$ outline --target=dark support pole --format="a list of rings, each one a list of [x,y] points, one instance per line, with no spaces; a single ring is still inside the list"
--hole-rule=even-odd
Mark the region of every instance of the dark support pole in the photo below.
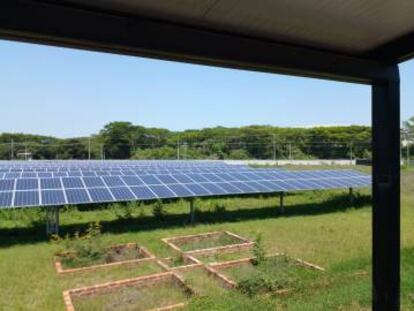
[[[353,189],[351,186],[349,189],[349,198],[351,206],[353,206],[355,202],[354,201]]]
[[[373,194],[373,311],[392,311],[399,310],[400,262],[400,145],[400,128],[399,77],[398,66],[393,66],[388,82],[374,82],[372,88],[372,112],[373,186],[372,190]]]
[[[46,232],[48,236],[52,235],[56,235],[59,234],[59,207],[57,206],[47,206],[46,209]]]
[[[284,205],[284,192],[280,192],[280,210],[283,214],[285,210]]]
[[[192,226],[194,224],[195,220],[195,208],[194,199],[190,199],[190,213],[189,222]]]

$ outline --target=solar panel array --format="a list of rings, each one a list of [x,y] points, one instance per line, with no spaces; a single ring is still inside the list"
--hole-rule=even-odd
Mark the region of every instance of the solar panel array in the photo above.
[[[263,193],[356,187],[362,187],[370,185],[372,177],[353,170],[329,170],[293,171],[270,169],[255,169],[245,166],[235,166],[226,164],[222,162],[205,163],[195,162],[173,162],[144,163],[140,161],[125,161],[121,163],[114,161],[118,163],[108,162],[82,164],[70,162],[66,165],[60,162],[54,163],[37,163],[33,165],[20,163],[0,164],[0,207],[17,207],[96,203],[194,197]]]

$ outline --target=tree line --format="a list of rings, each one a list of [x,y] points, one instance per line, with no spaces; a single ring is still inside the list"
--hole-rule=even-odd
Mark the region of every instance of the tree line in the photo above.
[[[0,159],[21,159],[27,157],[35,159],[151,159],[284,159],[288,158],[305,159],[369,158],[371,153],[370,141],[371,137],[371,128],[366,126],[345,126],[302,128],[287,128],[262,125],[255,125],[240,127],[217,127],[194,130],[176,131],[160,128],[150,128],[126,122],[110,122],[99,133],[88,137],[79,137],[64,139],[48,136],[8,133],[1,133],[0,138]]]

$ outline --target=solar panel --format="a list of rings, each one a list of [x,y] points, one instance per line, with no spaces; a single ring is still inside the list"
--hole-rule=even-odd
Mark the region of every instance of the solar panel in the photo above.
[[[41,162],[0,162],[0,207],[13,207],[43,205],[58,205],[157,199],[183,197],[211,196],[305,190],[327,189],[368,186],[371,181],[371,177],[360,172],[348,169],[342,170],[322,170],[292,171],[276,169],[256,169],[243,166],[228,165],[222,162],[142,161],[111,161],[107,162],[95,161]]]
[[[65,191],[67,199],[68,204],[76,204],[89,203],[91,202],[87,193],[85,189],[66,189]]]
[[[39,192],[37,191],[16,191],[15,193],[13,206],[36,206],[40,204],[39,199]]]
[[[12,201],[13,193],[11,192],[0,192],[0,206],[5,207],[11,207],[12,205]]]
[[[110,191],[106,188],[89,188],[88,191],[93,202],[103,202],[116,201],[116,199],[111,195]]]
[[[43,190],[41,191],[42,205],[62,205],[66,203],[66,202],[63,190]]]
[[[132,192],[126,187],[112,187],[114,188],[110,188],[110,190],[116,201],[126,201],[135,200],[136,198]]]

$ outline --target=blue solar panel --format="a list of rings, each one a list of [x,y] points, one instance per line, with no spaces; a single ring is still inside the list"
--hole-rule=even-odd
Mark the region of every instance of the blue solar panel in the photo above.
[[[41,191],[42,205],[62,205],[66,203],[66,202],[63,190],[43,190]]]
[[[110,190],[112,193],[115,199],[121,201],[130,200],[134,200],[136,199],[133,193],[126,187],[113,187],[115,188],[110,188]]]
[[[178,173],[179,174],[175,174],[174,177],[179,183],[193,183],[193,180],[188,177],[188,176],[184,174]]]
[[[24,178],[36,178],[37,176],[37,174],[33,172],[26,172],[22,173],[21,177]]]
[[[93,202],[105,202],[114,201],[114,199],[110,192],[107,188],[91,188],[87,189]]]
[[[13,193],[11,192],[0,192],[0,206],[7,207],[11,207],[12,205],[12,201]]]
[[[153,175],[139,175],[139,176],[143,181],[145,184],[149,185],[153,185],[162,184],[162,182]]]
[[[14,189],[15,180],[11,179],[10,180],[6,179],[7,180],[0,180],[0,191],[10,191]]]
[[[20,177],[21,174],[19,173],[6,173],[4,177],[4,178],[8,179],[6,178],[16,178]]]
[[[189,197],[193,196],[193,194],[188,188],[183,185],[179,184],[169,184],[168,187],[175,193],[177,197]]]
[[[216,185],[213,183],[203,183],[202,186],[208,190],[212,195],[222,195],[228,193],[227,191]]]
[[[60,189],[63,187],[59,178],[41,178],[40,181],[40,185],[41,189]]]
[[[99,177],[84,177],[83,180],[85,184],[86,187],[88,188],[101,187],[105,187],[105,185],[101,178]]]
[[[257,192],[268,192],[272,190],[266,186],[259,183],[260,182],[252,181],[247,181],[244,183],[253,189]]]
[[[82,188],[84,187],[82,181],[83,180],[79,177],[63,177],[62,180],[64,188]]]
[[[136,176],[124,176],[120,178],[125,182],[126,185],[131,186],[137,186],[142,185],[144,184],[142,180]]]
[[[159,185],[149,185],[148,187],[150,188],[152,192],[153,192],[160,198],[172,198],[176,196],[167,186]]]
[[[147,186],[138,186],[136,187],[131,187],[132,192],[135,194],[138,200],[146,200],[153,199],[157,198],[157,194],[156,196]]]
[[[131,200],[144,200],[161,198],[187,197],[252,193],[264,193],[286,191],[339,188],[365,186],[371,182],[370,176],[351,170],[288,171],[272,169],[255,169],[242,166],[233,166],[221,163],[208,163],[168,161],[90,161],[46,162],[42,164],[15,162],[14,167],[8,164],[3,167],[0,160],[0,206],[17,206],[74,204]],[[8,180],[6,176],[14,176]]]
[[[201,174],[204,178],[211,182],[220,182],[225,181],[225,180],[214,174],[210,173],[208,174]]]
[[[48,172],[41,172],[37,173],[38,177],[41,178],[50,178],[52,177],[52,173]]]
[[[176,179],[175,179],[170,175],[156,175],[156,176],[162,183],[167,184],[174,184],[178,182]]]
[[[38,180],[36,179],[17,179],[16,188],[16,190],[37,190],[38,188]]]
[[[193,183],[189,184],[186,184],[186,187],[196,196],[205,196],[210,195],[210,192],[203,187],[199,184]]]
[[[246,184],[246,182],[230,182],[230,184],[241,190],[244,193],[253,193],[257,192],[257,190],[253,188]]]
[[[85,189],[65,189],[65,191],[68,203],[72,204],[89,203],[90,203],[89,197]]]
[[[108,187],[114,187],[125,186],[125,185],[119,176],[103,176],[102,179],[104,180]]]
[[[39,192],[37,191],[16,191],[15,193],[14,202],[13,206],[34,206],[39,205]]]
[[[205,178],[205,177],[200,174],[187,174],[188,177],[194,181],[198,183],[207,182],[209,182],[209,180]]]
[[[218,182],[220,183],[216,183],[216,185],[223,189],[227,193],[232,194],[236,194],[243,193],[243,191],[230,183],[231,182]]]

